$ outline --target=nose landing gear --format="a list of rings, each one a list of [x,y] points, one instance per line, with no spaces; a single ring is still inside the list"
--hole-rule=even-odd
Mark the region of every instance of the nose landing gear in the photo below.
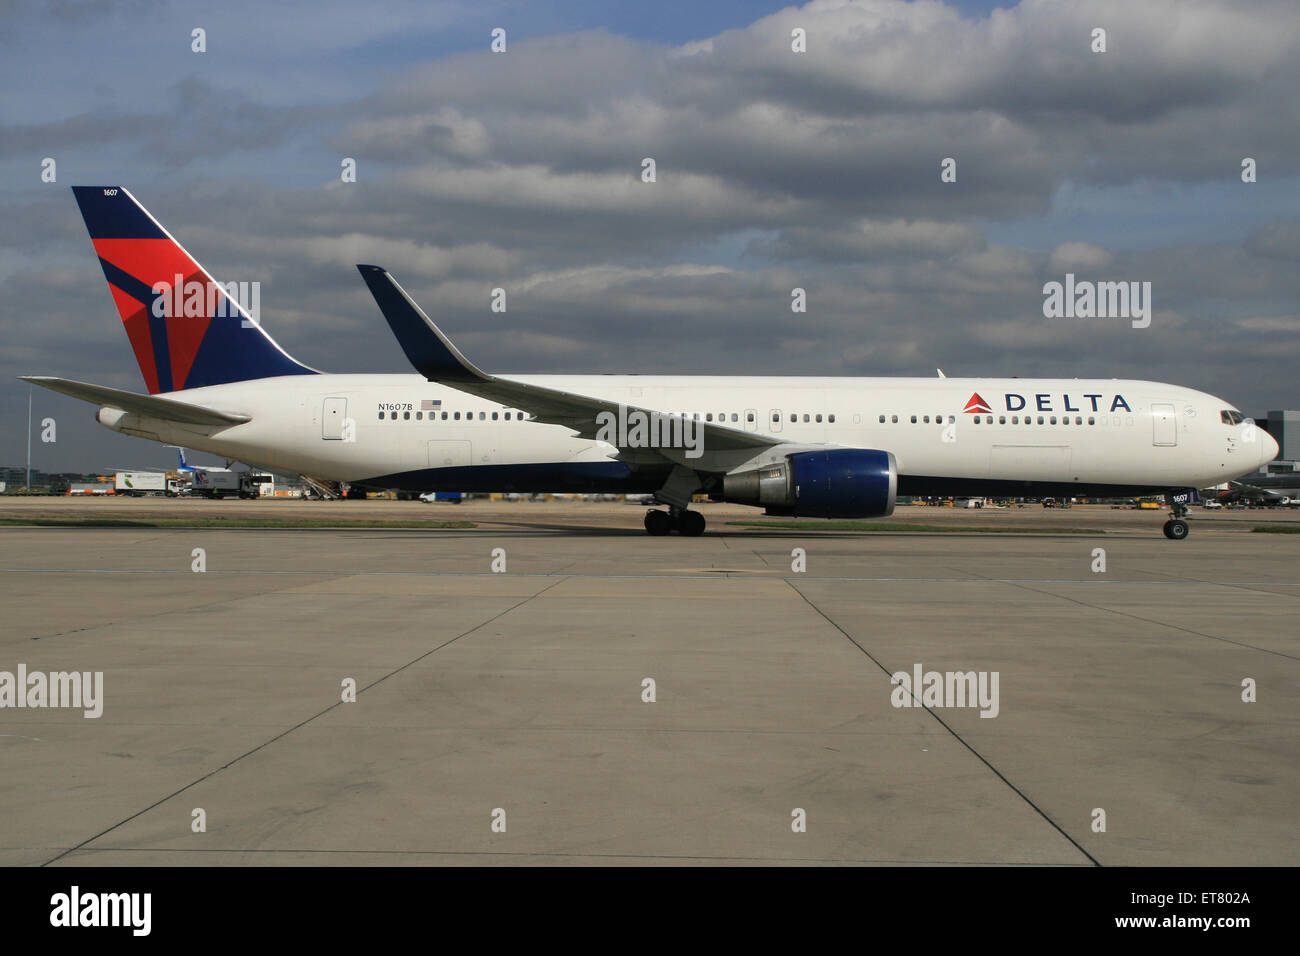
[[[1171,510],[1171,517],[1164,523],[1163,532],[1166,537],[1172,540],[1183,540],[1188,536],[1190,528],[1185,518],[1188,512],[1188,506],[1182,503],[1173,503]]]

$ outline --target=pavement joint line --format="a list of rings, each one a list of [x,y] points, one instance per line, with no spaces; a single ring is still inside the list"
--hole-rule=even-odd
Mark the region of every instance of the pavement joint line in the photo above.
[[[1195,583],[1231,587],[1256,593],[1273,594],[1279,593],[1267,590],[1271,585],[1250,584],[1243,582],[1239,583],[1217,582],[1208,581],[1203,579],[1183,576],[1176,576],[1171,572],[1164,571],[1157,569],[1152,569],[1147,573],[1160,574],[1172,579],[1171,583]],[[1286,593],[1286,596],[1294,597],[1294,594]]]
[[[1114,614],[1142,622],[1176,630],[1211,640],[1229,644],[1278,656],[1287,659],[1300,660],[1300,657],[1219,636],[1208,634],[1178,625],[1143,617],[1121,610],[1093,604],[1075,598],[1027,586],[1031,584],[1045,584],[1062,583],[1055,581],[1044,581],[1000,579],[986,578],[986,582],[1006,584],[1039,594],[1057,598],[1094,611]],[[1191,585],[1213,585],[1229,587],[1237,587],[1238,585],[1226,582],[1210,582],[1197,579],[1185,579],[1162,581],[1152,583]],[[1261,593],[1275,593],[1265,591]]]
[[[91,848],[81,851],[86,854],[133,853],[192,853],[231,854],[315,854],[449,856],[555,857],[578,859],[590,858],[601,859],[797,863],[826,863],[902,865],[1001,866],[1042,866],[1068,868],[1084,868],[1086,864],[1046,863],[1030,861],[922,860],[883,858],[813,858],[770,856],[720,856],[679,854],[611,853],[526,850],[406,850],[370,849],[245,849],[214,848],[186,849],[163,847],[122,847],[118,848]]]
[[[162,610],[132,618],[128,621],[108,621],[95,623],[61,632],[31,637],[31,641],[47,640],[120,624],[129,625],[176,613],[190,613],[229,604],[236,600],[248,600],[253,598],[277,595],[283,593],[280,589],[273,588],[236,596],[227,595],[198,605],[186,605]]]
[[[359,727],[336,728],[333,733],[366,733],[376,730],[408,732],[427,732],[434,735],[470,733],[484,735],[545,735],[579,733],[603,734],[611,737],[717,735],[805,738],[843,738],[845,743],[868,738],[897,739],[897,733],[892,731],[782,730],[731,727],[685,728],[610,727],[606,725],[569,725],[549,727],[523,727],[441,726],[434,731],[422,725],[372,723]],[[1119,741],[1137,740],[1167,742],[1173,744],[1185,743],[1194,738],[1168,734],[1156,735],[1143,732],[1126,735],[1117,733],[1094,735],[1089,739]],[[1059,740],[1056,734],[1012,733],[998,736],[1002,740]],[[158,728],[159,721],[121,720],[113,723],[114,727]],[[264,729],[268,726],[280,726],[268,721],[260,723],[226,723],[223,728]],[[167,727],[207,727],[211,724],[167,721]],[[0,734],[0,737],[13,737],[38,741],[42,738],[18,734]],[[24,726],[28,729],[52,725],[43,721]],[[941,733],[928,734],[916,732],[925,741]],[[54,725],[56,729],[68,725]]]
[[[913,694],[916,706],[920,707],[936,721],[959,743],[964,747],[1095,866],[1103,865],[1091,854],[1043,809],[1018,787],[931,708],[926,706]],[[894,674],[859,642],[808,598],[792,581],[788,580],[789,586],[821,617],[852,644],[887,676]]]
[[[310,723],[342,706],[344,701],[339,700],[223,764],[96,834],[67,849],[40,865],[46,867],[85,847],[89,844],[222,772],[235,764],[281,740]],[[515,603],[471,628],[449,639],[383,675],[357,690],[358,697],[363,693],[452,644],[499,619],[563,582],[562,578],[553,584]]]
[[[1078,599],[1031,587],[1023,582],[997,582],[1004,583],[1035,593],[1057,598],[1094,611],[1112,614],[1149,624],[1171,629],[1210,640],[1253,650],[1287,659],[1300,661],[1300,656],[1266,648],[1220,636],[1209,634],[1176,624],[1144,617],[1122,610],[1089,603]]]
[[[634,579],[685,578],[715,579],[720,572],[698,573],[665,573],[591,574],[561,570],[550,572],[511,572],[504,574],[495,572],[373,571],[350,569],[210,569],[201,573],[210,575],[310,575],[373,576],[409,576],[443,578],[516,578]],[[783,577],[761,576],[754,580],[803,580],[857,583],[971,583],[1133,585],[1204,585],[1258,589],[1261,582],[1207,581],[1198,579],[1168,580],[1121,579],[1117,578],[1018,579],[979,577],[822,577],[802,574]],[[0,573],[65,574],[132,574],[189,575],[199,573],[185,569],[10,568],[0,568]],[[1300,587],[1300,582],[1265,583],[1265,587]],[[743,576],[755,572],[731,569],[725,573]]]

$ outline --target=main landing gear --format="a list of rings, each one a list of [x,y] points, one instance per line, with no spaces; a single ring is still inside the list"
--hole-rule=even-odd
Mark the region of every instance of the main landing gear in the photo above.
[[[707,522],[701,513],[683,508],[670,508],[668,512],[656,509],[647,510],[643,524],[647,533],[653,536],[664,536],[675,530],[683,536],[701,536],[705,529]]]
[[[1172,505],[1170,518],[1164,523],[1163,532],[1166,537],[1172,540],[1183,540],[1188,536],[1190,528],[1185,518],[1188,512],[1188,508],[1185,504],[1176,503]]]

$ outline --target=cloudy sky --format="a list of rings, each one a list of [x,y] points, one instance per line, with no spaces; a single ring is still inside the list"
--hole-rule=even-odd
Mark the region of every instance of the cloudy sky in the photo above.
[[[818,0],[799,7],[758,0],[713,2],[433,3],[193,4],[56,0],[0,3],[0,464],[24,462],[28,389],[15,375],[49,374],[145,390],[68,186],[125,184],[219,280],[261,281],[262,323],[291,355],[323,371],[410,371],[352,264],[385,264],[479,365],[494,371],[890,375],[1125,377],[1169,381],[1214,392],[1251,414],[1300,404],[1300,4],[1281,2],[993,0]],[[58,443],[34,446],[33,466],[50,471],[167,465],[169,452],[96,426],[90,406],[37,389],[34,416],[57,418]],[[1072,271],[1082,279],[1150,281],[1155,310],[1150,329],[1134,329],[1126,319],[1045,319],[1043,285]],[[489,311],[490,290],[507,289],[508,313]],[[807,289],[808,312],[790,312],[793,287]],[[340,182],[342,158],[356,159],[358,182]],[[43,158],[57,160],[57,183],[41,182]],[[940,181],[943,158],[957,160],[957,182]],[[657,182],[641,182],[642,158],[655,158]],[[1242,183],[1243,158],[1255,159],[1258,182]],[[206,30],[207,52],[191,52],[193,28]],[[496,27],[506,30],[506,53],[488,49]],[[791,51],[793,29],[806,30],[807,53]],[[1091,51],[1096,27],[1106,30],[1106,53]]]

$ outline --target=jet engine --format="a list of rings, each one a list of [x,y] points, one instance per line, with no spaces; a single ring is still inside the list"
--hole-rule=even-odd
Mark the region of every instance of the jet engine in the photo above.
[[[833,518],[859,518],[888,516],[894,511],[897,487],[897,465],[893,453],[873,449],[833,448],[821,450],[796,452],[752,468],[742,468],[724,476],[721,499],[725,501],[765,507],[770,514]]]

